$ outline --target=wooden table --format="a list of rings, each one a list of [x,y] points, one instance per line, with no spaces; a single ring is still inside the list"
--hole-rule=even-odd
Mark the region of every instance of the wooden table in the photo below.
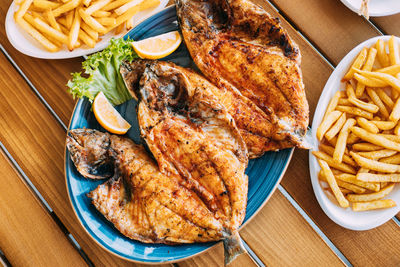
[[[88,236],[79,223],[68,200],[63,169],[66,130],[75,102],[67,92],[65,85],[72,72],[80,70],[82,58],[59,60],[45,60],[28,57],[15,50],[7,40],[4,25],[6,13],[11,0],[5,0],[0,7],[1,12],[0,95],[0,171],[2,182],[0,188],[0,245],[2,262],[18,266],[82,266],[86,264],[100,266],[125,266],[134,264],[123,260],[103,250]],[[335,224],[322,211],[313,194],[308,169],[308,151],[296,149],[287,171],[280,185],[267,204],[240,233],[249,248],[249,255],[243,255],[234,264],[238,266],[253,266],[257,264],[271,266],[340,266],[344,265],[365,266],[400,266],[400,214],[376,229],[360,232],[347,230]],[[400,35],[400,15],[372,19],[368,21],[347,9],[339,0],[277,0],[269,2],[256,0],[271,14],[280,18],[285,27],[301,48],[302,56],[302,67],[310,109],[311,118],[324,85],[335,66],[354,46],[371,37],[383,34]],[[223,249],[221,244],[206,253],[176,265],[182,266],[215,266],[223,264]]]

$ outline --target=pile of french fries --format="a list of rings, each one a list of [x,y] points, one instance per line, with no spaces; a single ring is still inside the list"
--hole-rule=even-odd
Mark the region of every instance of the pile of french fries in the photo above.
[[[143,10],[160,5],[160,0],[100,0],[96,1],[92,0],[15,0],[14,3],[20,8],[14,13],[14,18],[17,24],[35,39],[47,50],[51,52],[59,51],[65,45],[71,51],[79,47],[84,44],[90,48],[95,47],[96,43],[100,41],[100,37],[114,30],[114,34],[118,34],[126,29],[128,30],[133,27],[133,16]]]
[[[400,182],[400,60],[399,45],[393,35],[387,43],[380,38],[374,46],[369,48],[365,47],[359,54],[342,80],[346,85],[346,91],[338,91],[330,101],[323,119],[317,130],[317,138],[320,142],[319,151],[313,151],[313,155],[317,158],[321,169],[319,176],[320,181],[328,183],[329,187],[324,188],[332,193],[341,207],[348,208],[352,202],[352,210],[357,211],[394,207],[396,203],[390,199],[382,199],[390,194],[396,183]]]

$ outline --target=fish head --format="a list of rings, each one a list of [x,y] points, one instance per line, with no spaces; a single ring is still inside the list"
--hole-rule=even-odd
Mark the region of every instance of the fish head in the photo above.
[[[68,132],[66,144],[69,151],[71,159],[76,167],[79,173],[86,178],[95,179],[103,179],[111,177],[113,173],[112,163],[113,161],[110,152],[110,137],[108,133],[104,133],[93,129],[73,129]]]

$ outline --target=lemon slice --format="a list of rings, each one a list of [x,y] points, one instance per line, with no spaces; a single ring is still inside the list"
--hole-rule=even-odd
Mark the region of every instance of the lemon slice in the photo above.
[[[124,134],[128,131],[131,126],[118,112],[110,103],[105,96],[103,92],[99,92],[95,98],[93,104],[93,111],[97,120],[103,128],[112,133],[117,134]]]
[[[174,31],[139,41],[135,42],[132,42],[132,45],[139,57],[149,59],[159,59],[167,56],[172,53],[178,48],[182,41],[182,39],[178,31]]]

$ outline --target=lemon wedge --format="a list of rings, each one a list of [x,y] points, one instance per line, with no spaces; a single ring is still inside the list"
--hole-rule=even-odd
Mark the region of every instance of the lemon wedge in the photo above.
[[[95,116],[97,120],[103,128],[112,133],[117,134],[125,134],[129,130],[131,126],[118,112],[110,103],[105,96],[103,92],[99,92],[95,98],[92,106]]]
[[[178,48],[182,41],[182,39],[178,31],[174,31],[146,39],[140,41],[132,42],[132,46],[139,57],[149,59],[159,59],[167,56],[174,52]]]

